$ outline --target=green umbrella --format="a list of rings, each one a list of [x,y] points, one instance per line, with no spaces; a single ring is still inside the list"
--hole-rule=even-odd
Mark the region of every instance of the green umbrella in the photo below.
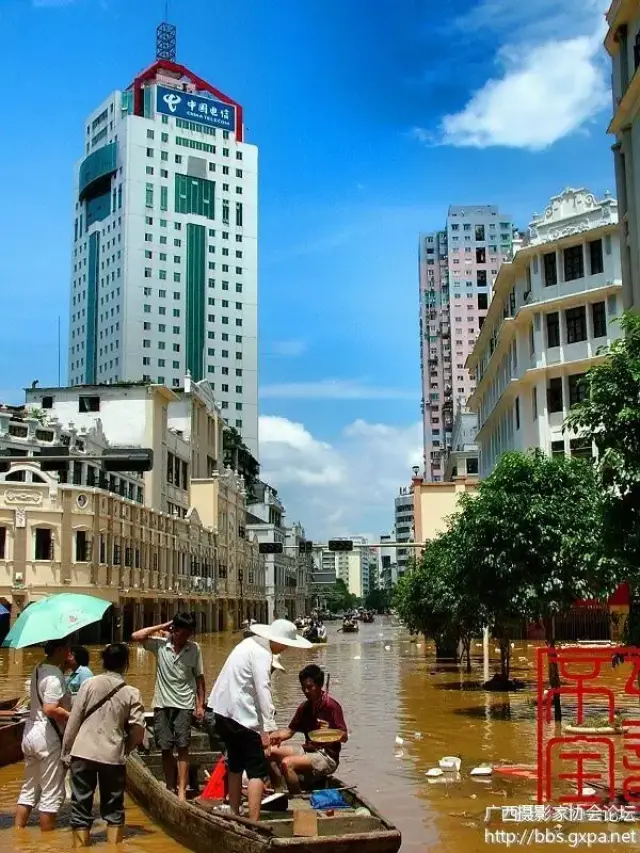
[[[21,613],[2,644],[4,647],[18,648],[45,643],[49,640],[65,638],[74,632],[93,623],[100,621],[111,602],[89,595],[62,593],[45,598],[30,605]]]

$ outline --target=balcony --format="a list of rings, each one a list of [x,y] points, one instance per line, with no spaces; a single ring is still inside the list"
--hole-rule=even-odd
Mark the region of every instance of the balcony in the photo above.
[[[113,142],[101,147],[85,158],[80,167],[79,174],[79,200],[83,200],[94,195],[93,191],[100,182],[109,184],[111,175],[115,173],[117,168],[117,143]]]

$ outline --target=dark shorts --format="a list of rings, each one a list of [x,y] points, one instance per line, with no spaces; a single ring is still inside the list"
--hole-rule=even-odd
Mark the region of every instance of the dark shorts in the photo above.
[[[154,734],[157,746],[162,751],[174,750],[174,748],[185,749],[189,747],[191,738],[191,727],[193,711],[184,709],[172,708],[154,708]]]
[[[259,734],[242,726],[233,720],[215,714],[215,728],[226,749],[226,759],[229,772],[238,774],[244,771],[249,779],[265,779],[269,774],[268,764]]]

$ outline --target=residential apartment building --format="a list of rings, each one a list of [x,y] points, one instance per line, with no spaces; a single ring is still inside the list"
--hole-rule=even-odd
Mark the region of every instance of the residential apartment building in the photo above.
[[[478,443],[480,476],[487,477],[504,451],[538,447],[549,453],[592,456],[592,447],[581,438],[562,431],[563,423],[571,406],[582,399],[586,389],[580,381],[588,369],[602,357],[598,351],[620,335],[615,321],[622,311],[622,293],[617,204],[609,195],[599,201],[589,191],[569,189],[551,199],[543,215],[534,217],[527,237],[511,262],[503,263],[495,283],[493,298],[477,343],[466,364],[475,375],[476,389],[468,404],[479,417]]]
[[[111,93],[88,117],[83,127],[82,158],[76,166],[68,376],[70,385],[95,385],[140,379],[177,389],[187,372],[195,382],[208,379],[227,423],[238,429],[254,456],[258,456],[257,369],[257,147],[246,142],[242,107],[185,67],[162,58],[138,75],[128,88]]]
[[[413,499],[410,487],[401,487],[394,503],[394,535],[396,543],[413,542]],[[397,573],[399,577],[405,573],[410,559],[414,556],[412,548],[403,548],[399,544],[396,548]]]
[[[640,187],[638,181],[638,171],[640,167],[640,76],[637,72],[640,65],[640,0],[614,0],[607,14],[608,32],[604,43],[612,61],[613,115],[608,132],[615,135],[614,153],[621,236],[622,275],[624,308],[640,307]]]
[[[343,538],[351,540],[354,545],[353,551],[336,551],[322,550],[322,571],[325,576],[342,580],[346,585],[350,593],[363,600],[367,596],[371,588],[370,583],[371,578],[377,570],[377,556],[373,548],[368,547],[368,540],[361,536],[351,536]]]
[[[478,475],[479,468],[478,459],[478,447],[476,441],[476,437],[478,429],[478,421],[477,414],[461,407],[455,415],[452,431],[451,445],[447,453],[444,480],[450,481],[458,477],[474,477]]]
[[[472,349],[488,308],[492,283],[502,261],[512,256],[513,224],[510,216],[501,213],[496,206],[453,206],[449,208],[445,230],[419,236],[420,343],[422,386],[422,409],[424,452],[424,476],[427,481],[440,482],[444,477],[447,451],[451,443],[454,416],[458,408],[463,407],[474,387],[474,381],[465,368],[465,361]]]
[[[396,549],[394,545],[386,544],[393,541],[395,534],[380,534],[380,584],[381,588],[389,590],[393,588],[396,584],[398,579],[398,570]]]

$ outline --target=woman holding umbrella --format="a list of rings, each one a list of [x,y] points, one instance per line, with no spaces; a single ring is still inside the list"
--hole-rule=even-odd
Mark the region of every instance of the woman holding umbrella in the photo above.
[[[21,828],[26,826],[33,808],[38,804],[41,831],[52,831],[55,827],[57,813],[65,800],[65,769],[61,761],[62,733],[70,712],[71,701],[63,671],[70,649],[67,638],[47,642],[45,646],[45,659],[32,673],[30,688],[31,701],[29,718],[26,723],[22,744],[25,761],[25,778],[19,797],[14,826]]]

